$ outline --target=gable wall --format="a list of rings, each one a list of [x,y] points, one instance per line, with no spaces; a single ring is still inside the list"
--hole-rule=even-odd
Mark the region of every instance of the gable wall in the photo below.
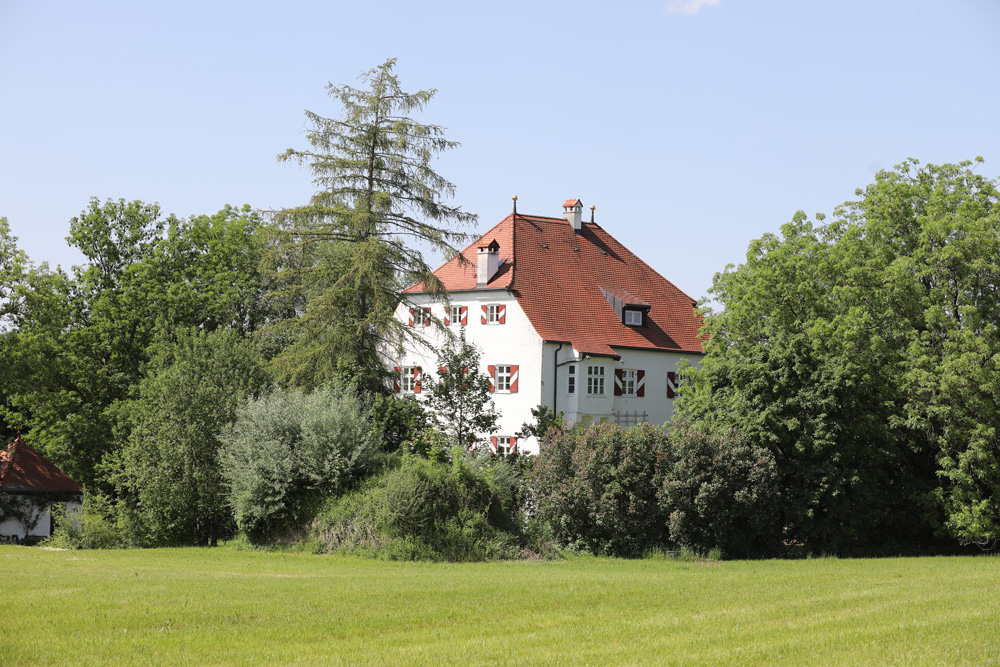
[[[457,335],[461,328],[465,329],[467,340],[480,349],[481,371],[485,374],[489,365],[511,364],[518,366],[518,392],[492,394],[495,407],[501,415],[497,435],[513,436],[531,416],[530,410],[542,402],[542,343],[514,296],[505,290],[483,290],[474,292],[456,292],[451,295],[451,305],[468,307],[468,323],[466,327],[450,326],[446,329]],[[416,326],[412,329],[428,342],[427,346],[408,346],[401,356],[394,353],[392,366],[407,366],[418,365],[436,376],[438,351],[446,335],[434,324],[428,327]],[[444,319],[445,305],[424,295],[411,295],[411,304],[400,304],[395,313],[403,324],[408,323],[410,306],[430,306],[433,318],[439,325]],[[506,308],[504,324],[482,324],[482,305],[501,304]],[[537,453],[537,443],[519,439],[517,448]],[[425,396],[422,391],[418,398]]]

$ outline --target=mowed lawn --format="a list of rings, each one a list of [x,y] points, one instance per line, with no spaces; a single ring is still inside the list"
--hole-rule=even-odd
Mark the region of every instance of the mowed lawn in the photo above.
[[[391,563],[304,554],[239,552],[225,548],[71,552],[0,546],[2,601],[0,624],[0,665],[71,664],[353,664],[563,664],[567,665],[692,664],[1000,664],[1000,557],[851,560],[826,559],[705,564],[656,559],[633,561],[576,557],[567,561],[476,564]]]

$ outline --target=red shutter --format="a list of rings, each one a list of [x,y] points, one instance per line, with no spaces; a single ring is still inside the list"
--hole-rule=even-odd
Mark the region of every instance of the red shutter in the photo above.
[[[644,381],[645,370],[636,370],[636,397],[644,397],[644,388],[645,390]]]
[[[505,324],[506,306],[504,305],[499,305],[498,318],[499,324]]]
[[[512,454],[516,452],[516,446],[517,440],[516,436],[511,436],[510,441],[510,453]]]
[[[482,310],[481,323],[483,324],[487,324],[488,306],[486,305],[482,305]]]
[[[424,308],[423,311],[423,322],[424,326],[430,326],[431,322],[431,308]]]
[[[673,372],[667,372],[667,397],[672,399],[675,395],[675,382],[676,374]]]
[[[449,326],[450,324],[449,318],[450,308],[446,307],[443,322],[444,326]]]
[[[496,454],[497,452],[497,447],[498,443],[497,436],[490,436],[490,445],[491,453]]]
[[[510,390],[511,393],[516,393],[518,390],[518,373],[519,365],[511,365],[510,370],[511,373]]]
[[[394,392],[397,393],[401,392],[401,377],[400,379],[401,367],[396,366],[398,367],[394,367],[395,374],[394,379]]]
[[[414,367],[414,393],[421,393],[421,367]]]
[[[615,369],[614,373],[615,375],[614,396],[622,396],[623,392],[622,388],[623,374],[623,369]]]
[[[460,315],[461,319],[460,324],[463,325],[468,325],[468,306],[460,306]]]
[[[408,325],[412,327],[415,324],[414,309],[415,308],[409,308],[409,316]]]
[[[488,372],[490,380],[490,392],[495,392],[495,383],[496,369],[495,365],[488,365]]]

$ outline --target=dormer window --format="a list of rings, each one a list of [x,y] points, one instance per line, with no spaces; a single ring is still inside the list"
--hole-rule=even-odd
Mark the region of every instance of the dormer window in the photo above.
[[[624,324],[627,326],[640,327],[644,325],[643,317],[644,313],[642,310],[625,308],[623,312],[624,318]]]

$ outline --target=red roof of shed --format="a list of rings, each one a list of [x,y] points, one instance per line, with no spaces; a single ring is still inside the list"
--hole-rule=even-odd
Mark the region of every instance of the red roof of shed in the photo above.
[[[571,343],[576,350],[585,353],[613,355],[616,347],[699,353],[703,351],[699,336],[700,320],[694,313],[694,300],[632,253],[596,223],[584,223],[578,234],[564,218],[511,214],[462,251],[468,262],[460,263],[457,256],[434,271],[449,291],[488,289],[511,289],[538,334],[545,340]],[[496,239],[499,244],[500,268],[491,281],[483,287],[476,287],[476,249],[484,239]],[[650,304],[646,327],[625,326],[602,292],[602,288],[609,293],[631,297],[621,299],[630,304]],[[417,284],[407,289],[405,293],[420,293],[424,286]]]
[[[13,493],[68,493],[79,494],[83,487],[18,437],[4,450],[0,450],[0,492]]]

